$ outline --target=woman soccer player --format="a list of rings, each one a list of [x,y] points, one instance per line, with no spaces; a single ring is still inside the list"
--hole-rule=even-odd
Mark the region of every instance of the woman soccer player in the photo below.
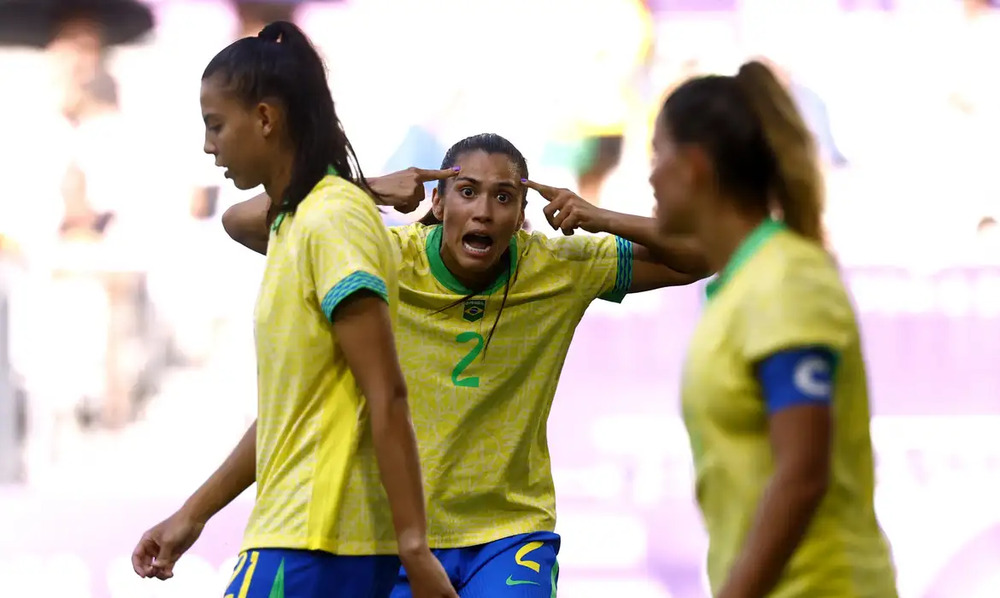
[[[196,540],[206,521],[256,480],[257,496],[227,596],[271,598],[386,597],[391,592],[401,563],[416,572],[415,594],[431,598],[456,596],[445,572],[429,549],[419,462],[407,405],[407,388],[398,363],[392,328],[398,293],[398,258],[371,198],[364,190],[353,152],[335,112],[321,60],[303,33],[291,23],[277,22],[221,51],[208,65],[202,79],[201,105],[206,128],[205,149],[239,189],[262,185],[275,200],[268,213],[270,248],[255,315],[259,392],[258,419],[225,462],[177,513],[144,534],[133,554],[133,567],[140,576],[169,579],[176,559]]]
[[[720,273],[708,288],[709,303],[692,338],[684,371],[682,404],[696,465],[697,496],[709,533],[708,574],[716,598],[894,598],[896,593],[891,554],[874,512],[874,477],[865,368],[855,315],[835,264],[821,242],[822,182],[813,141],[789,96],[765,65],[750,61],[734,76],[704,76],[687,81],[668,97],[659,116],[654,137],[654,165],[650,179],[656,193],[661,231],[694,230],[712,269]]]
[[[660,239],[655,220],[602,211],[569,192],[530,183],[525,158],[508,140],[490,133],[464,139],[448,150],[440,171],[411,171],[413,183],[432,178],[441,180],[432,196],[433,209],[423,222],[391,229],[391,237],[401,251],[399,341],[400,356],[411,390],[414,423],[427,480],[429,540],[463,598],[502,595],[517,598],[549,598],[555,593],[560,539],[555,533],[555,497],[546,433],[547,419],[571,338],[588,305],[597,297],[619,302],[626,293],[689,283],[702,275],[682,273],[657,261],[654,254],[681,271],[700,271],[700,254],[683,240]],[[260,252],[275,250],[265,233],[266,195],[230,208],[223,221],[233,238]],[[520,230],[529,185],[551,200],[545,211],[552,225],[570,232],[575,227],[614,235],[550,237]],[[406,204],[411,197],[404,173],[371,181],[375,188]],[[405,565],[394,598],[411,597],[413,575]]]

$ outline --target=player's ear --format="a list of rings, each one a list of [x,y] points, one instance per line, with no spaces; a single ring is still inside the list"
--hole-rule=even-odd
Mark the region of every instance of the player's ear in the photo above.
[[[680,181],[687,187],[698,186],[715,181],[716,174],[713,163],[705,149],[699,145],[689,144],[678,149],[679,174]]]
[[[432,212],[435,218],[442,222],[444,221],[443,214],[443,202],[442,198],[439,194],[437,188],[433,188],[432,191]]]

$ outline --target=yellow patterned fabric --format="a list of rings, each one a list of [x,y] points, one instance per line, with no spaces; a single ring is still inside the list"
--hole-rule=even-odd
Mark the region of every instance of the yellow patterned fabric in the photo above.
[[[441,228],[415,225],[389,229],[401,251],[399,324],[396,332],[400,355],[409,388],[411,412],[419,442],[428,504],[429,539],[434,549],[473,546],[518,534],[555,529],[555,495],[546,436],[546,422],[573,333],[589,304],[598,297],[620,302],[631,285],[632,244],[615,236],[548,237],[521,231],[510,241],[510,281],[505,273],[484,293],[473,295],[447,270],[440,257]],[[494,334],[489,336],[506,294],[506,301]]]
[[[243,543],[243,550],[254,548],[316,549],[342,555],[367,555],[397,552],[391,516],[380,480],[372,444],[366,404],[340,348],[330,320],[337,305],[352,294],[363,290],[384,297],[395,315],[398,293],[398,250],[389,237],[374,203],[363,191],[344,179],[328,175],[312,191],[293,214],[279,219],[271,233],[265,272],[255,312],[256,347],[258,366],[257,496]]]
[[[831,408],[834,420],[830,488],[776,588],[767,595],[777,598],[896,598],[895,579],[888,546],[877,521],[874,508],[874,471],[866,375],[857,323],[851,303],[833,260],[821,246],[790,231],[778,222],[767,221],[746,239],[717,280],[709,284],[710,299],[690,344],[683,375],[682,403],[696,468],[696,493],[709,534],[708,573],[714,594],[720,590],[745,543],[774,467],[766,407],[753,367],[778,351],[806,347],[827,347],[838,355]]]

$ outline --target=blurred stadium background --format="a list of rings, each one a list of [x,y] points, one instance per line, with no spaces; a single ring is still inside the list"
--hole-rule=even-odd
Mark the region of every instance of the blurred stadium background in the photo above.
[[[666,90],[692,73],[731,72],[748,56],[764,57],[780,68],[821,144],[828,177],[828,231],[858,304],[870,363],[879,482],[878,510],[894,548],[901,598],[995,598],[1000,595],[1000,232],[1000,76],[1000,16],[990,2],[949,0],[351,0],[331,2],[169,0],[148,3],[155,26],[100,39],[85,22],[66,23],[31,42],[28,21],[16,21],[0,2],[0,273],[0,580],[6,596],[70,598],[219,597],[231,569],[252,496],[244,496],[214,520],[168,584],[137,579],[127,559],[141,532],[177,507],[230,450],[255,413],[251,312],[263,261],[229,241],[219,225],[224,208],[250,195],[233,189],[203,153],[198,97],[201,70],[216,50],[276,17],[294,18],[325,54],[339,111],[368,175],[410,166],[435,167],[450,144],[471,133],[498,131],[524,150],[535,181],[570,187],[612,209],[649,215],[653,204],[647,182],[651,123]],[[622,306],[595,305],[579,327],[549,425],[559,493],[562,597],[704,598],[704,533],[693,503],[687,439],[679,420],[676,388],[685,342],[700,309],[701,287],[632,296]],[[537,200],[528,206],[530,222],[545,231]],[[54,6],[83,0],[29,0]]]

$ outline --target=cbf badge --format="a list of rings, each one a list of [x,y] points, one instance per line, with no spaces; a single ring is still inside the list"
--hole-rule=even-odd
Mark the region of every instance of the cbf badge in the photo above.
[[[476,322],[484,317],[486,301],[481,299],[471,299],[466,301],[464,305],[463,316],[464,319],[469,322]]]

